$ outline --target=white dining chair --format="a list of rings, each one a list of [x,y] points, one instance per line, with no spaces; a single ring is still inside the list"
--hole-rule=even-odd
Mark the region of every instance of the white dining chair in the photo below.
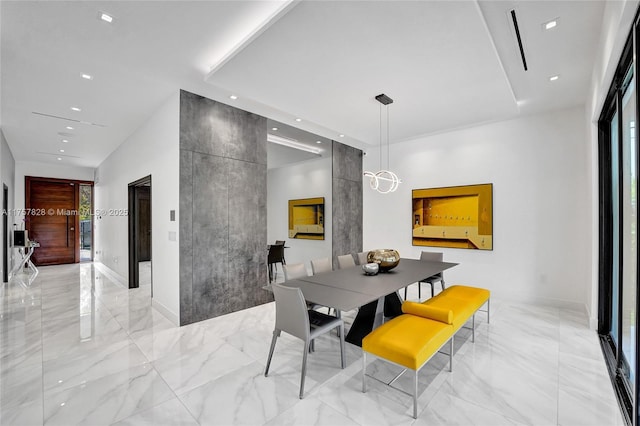
[[[363,251],[365,252],[361,252],[357,253],[359,265],[363,265],[368,263],[367,259],[368,251]]]
[[[356,266],[353,256],[350,254],[346,254],[348,255],[340,255],[337,257],[338,261],[339,269],[343,269]]]
[[[284,277],[285,275],[285,281],[301,278],[308,276],[305,264],[303,263],[297,263],[295,264],[283,265]]]
[[[273,289],[276,307],[276,321],[264,375],[268,376],[269,370],[277,339],[281,332],[285,332],[304,341],[303,360],[301,374],[299,398],[303,399],[306,372],[307,368],[307,359],[313,340],[319,336],[327,333],[335,328],[339,328],[341,363],[341,368],[344,369],[346,364],[344,342],[344,323],[341,319],[312,310],[308,310],[302,291],[298,288],[274,284]]]
[[[312,273],[314,275],[319,273],[328,272],[332,271],[332,266],[330,258],[319,258],[321,259],[316,259],[311,261]]]

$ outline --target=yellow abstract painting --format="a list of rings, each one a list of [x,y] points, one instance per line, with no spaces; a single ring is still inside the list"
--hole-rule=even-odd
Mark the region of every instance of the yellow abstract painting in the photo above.
[[[488,250],[493,250],[492,215],[492,184],[473,185],[423,189],[413,189],[412,194],[412,237],[413,245]]]
[[[289,200],[289,238],[300,239],[324,240],[324,197],[318,197],[314,198],[301,199],[293,200]]]

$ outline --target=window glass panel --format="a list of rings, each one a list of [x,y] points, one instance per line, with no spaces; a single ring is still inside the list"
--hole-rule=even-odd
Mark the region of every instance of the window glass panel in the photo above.
[[[619,234],[620,230],[619,223],[619,214],[620,210],[619,201],[619,166],[618,113],[616,112],[612,118],[610,125],[611,159],[611,186],[612,194],[611,198],[612,210],[612,276],[611,337],[617,348],[618,345],[618,324],[619,282]]]
[[[636,119],[635,82],[633,78],[623,96],[622,123],[622,198],[621,202],[622,216],[622,231],[620,235],[623,244],[622,253],[622,349],[627,366],[623,370],[630,383],[634,383],[635,375],[635,321],[637,262],[637,232],[636,228],[637,218],[637,194],[636,155],[637,151],[636,130]]]

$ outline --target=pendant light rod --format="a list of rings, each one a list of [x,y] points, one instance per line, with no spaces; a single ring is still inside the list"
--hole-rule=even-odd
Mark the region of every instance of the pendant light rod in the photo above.
[[[395,173],[389,170],[390,159],[390,143],[389,120],[389,110],[388,105],[394,102],[390,97],[384,94],[380,94],[374,97],[380,104],[380,142],[379,149],[380,153],[379,157],[380,169],[377,173],[366,171],[362,174],[370,179],[370,188],[382,194],[385,194],[395,192],[401,182],[402,182]],[[386,108],[387,144],[387,170],[382,170],[382,155],[383,133],[383,119],[382,108],[383,104]],[[383,181],[386,185],[380,185]]]

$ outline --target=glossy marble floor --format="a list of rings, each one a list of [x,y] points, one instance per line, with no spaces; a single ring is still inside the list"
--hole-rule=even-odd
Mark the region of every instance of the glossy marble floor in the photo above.
[[[412,419],[412,398],[369,379],[369,393],[361,393],[361,349],[348,345],[346,369],[340,370],[336,335],[326,336],[316,342],[316,351],[310,356],[305,399],[298,400],[301,343],[285,335],[278,343],[269,377],[262,376],[274,321],[274,307],[272,303],[178,329],[150,306],[149,287],[128,291],[90,264],[42,267],[39,274],[29,287],[18,279],[0,288],[0,425],[64,425],[79,424],[158,425],[162,424],[203,425],[267,424],[272,425],[473,425],[525,424],[538,425],[614,425],[623,424],[594,331],[587,330],[585,314],[547,307],[493,300],[490,326],[480,314],[475,344],[465,329],[458,334],[453,373],[448,372],[446,355],[436,355],[420,375],[419,420]],[[396,375],[396,369],[376,360],[368,370],[383,381]],[[396,384],[409,390],[410,377],[400,379]]]

